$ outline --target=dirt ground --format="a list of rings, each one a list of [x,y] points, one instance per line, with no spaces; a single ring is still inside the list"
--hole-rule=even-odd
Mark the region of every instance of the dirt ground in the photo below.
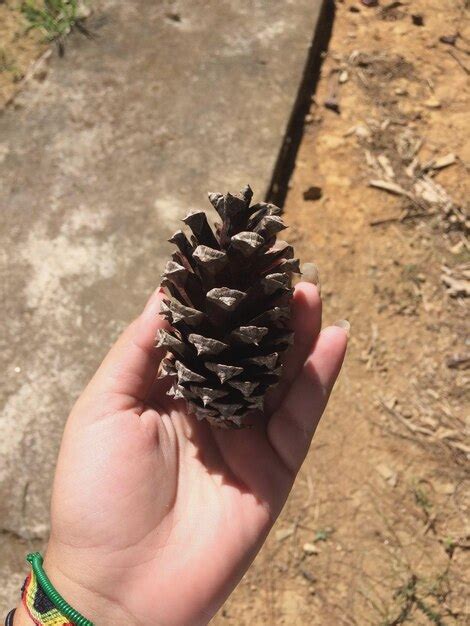
[[[379,7],[367,7],[357,0],[338,1],[334,29],[319,86],[312,102],[286,204],[291,237],[303,261],[315,261],[320,269],[326,323],[345,317],[351,321],[351,340],[344,371],[290,500],[268,543],[214,624],[253,625],[332,625],[465,624],[470,618],[468,588],[470,567],[469,488],[468,397],[468,300],[469,256],[462,210],[468,194],[469,143],[468,84],[470,29],[464,30],[464,2],[460,0],[420,0],[380,3]],[[439,40],[459,33],[454,45]]]
[[[314,261],[320,267],[326,324],[345,317],[351,322],[351,340],[345,368],[287,506],[257,560],[213,623],[217,626],[289,625],[293,626],[466,624],[470,618],[468,594],[470,563],[469,493],[468,382],[470,347],[468,343],[469,247],[465,214],[470,156],[468,137],[468,87],[470,36],[467,0],[381,0],[377,6],[366,6],[359,0],[337,1],[333,33],[310,111],[286,203],[289,238],[304,261]],[[0,1],[0,108],[10,99],[45,48],[35,34],[24,34],[25,25],[12,0]]]

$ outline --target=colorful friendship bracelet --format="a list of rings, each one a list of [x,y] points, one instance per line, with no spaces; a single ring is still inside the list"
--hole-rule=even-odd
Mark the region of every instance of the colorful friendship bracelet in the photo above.
[[[23,586],[22,593],[22,600],[27,612],[37,626],[94,626],[92,622],[88,620],[77,611],[71,607],[53,586],[42,566],[43,562],[42,556],[38,553],[33,553],[28,555],[26,560],[31,564],[32,569]]]

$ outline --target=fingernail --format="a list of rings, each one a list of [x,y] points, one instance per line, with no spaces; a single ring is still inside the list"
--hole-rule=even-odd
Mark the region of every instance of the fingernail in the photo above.
[[[345,319],[336,322],[332,325],[342,328],[346,331],[347,336],[349,339],[351,326],[349,321]]]
[[[302,264],[301,268],[302,280],[314,284],[317,288],[320,293],[321,289],[318,267],[314,263],[308,262],[303,264]]]
[[[156,315],[160,312],[161,302],[163,295],[161,288],[159,287],[150,297],[145,306],[143,313],[147,316],[151,316]]]

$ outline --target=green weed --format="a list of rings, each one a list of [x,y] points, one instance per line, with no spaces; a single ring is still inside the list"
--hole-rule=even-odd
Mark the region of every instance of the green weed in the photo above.
[[[45,41],[49,42],[56,41],[59,46],[59,51],[63,54],[63,42],[66,36],[75,28],[87,35],[89,34],[82,24],[83,20],[82,8],[80,0],[25,0],[20,8],[29,23],[28,30],[35,29],[39,30],[43,34]]]
[[[432,503],[427,495],[424,490],[420,486],[416,486],[413,491],[415,502],[427,515],[432,508]]]
[[[423,581],[420,581],[417,576],[412,575],[403,586],[399,587],[394,594],[394,598],[400,602],[401,606],[396,617],[382,622],[380,626],[398,626],[402,624],[415,622],[414,615],[416,611],[426,616],[429,622],[438,626],[446,626],[447,622],[445,622],[440,612],[429,603],[430,602],[441,604],[445,601],[449,591],[447,577],[447,572],[436,578],[429,587],[423,585]]]
[[[334,531],[334,529],[330,528],[323,528],[325,529],[321,529],[316,532],[313,540],[315,543],[321,541],[327,541]]]

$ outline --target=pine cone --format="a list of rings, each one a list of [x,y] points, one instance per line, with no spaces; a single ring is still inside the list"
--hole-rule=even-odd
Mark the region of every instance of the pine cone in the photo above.
[[[167,264],[161,283],[169,298],[163,302],[162,313],[172,326],[172,331],[159,330],[157,347],[164,346],[169,351],[162,363],[159,377],[171,375],[176,377],[169,394],[176,399],[185,398],[190,412],[214,425],[235,428],[243,426],[248,416],[262,410],[266,390],[278,382],[282,370],[281,355],[292,342],[293,335],[288,326],[292,293],[292,273],[299,273],[299,261],[294,258],[294,249],[284,241],[276,241],[276,234],[286,228],[280,216],[281,210],[272,204],[261,203],[250,206],[252,191],[248,185],[239,195],[211,193],[209,199],[222,220],[212,231],[204,211],[192,211],[183,221],[193,232],[190,241],[180,229],[170,240],[178,249]]]

